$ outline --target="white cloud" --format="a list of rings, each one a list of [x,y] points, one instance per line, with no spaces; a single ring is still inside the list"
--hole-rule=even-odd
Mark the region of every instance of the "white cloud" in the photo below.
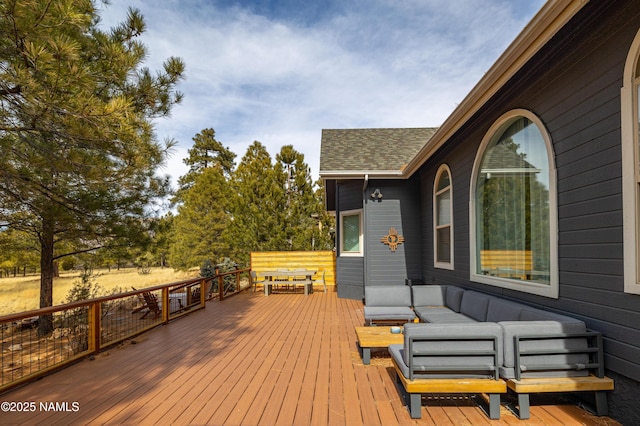
[[[132,1],[114,0],[103,14],[105,24],[109,26],[124,19],[127,6],[141,9],[149,29],[142,38],[150,53],[147,66],[157,70],[166,58],[178,55],[187,65],[187,80],[179,87],[185,94],[185,101],[174,108],[171,119],[159,121],[157,126],[159,138],[174,138],[180,143],[167,169],[176,178],[187,170],[182,162],[195,134],[208,127],[216,129],[216,138],[236,152],[238,161],[255,139],[263,142],[273,158],[283,145],[290,144],[303,153],[315,176],[318,172],[321,128],[395,127],[424,127],[440,125],[542,5],[543,0],[515,4],[507,0],[462,1],[438,0],[397,2],[390,0],[353,0],[332,4],[324,15],[318,13],[306,19],[252,14],[250,2],[244,2],[245,8],[215,6],[224,3],[189,0],[138,0]]]

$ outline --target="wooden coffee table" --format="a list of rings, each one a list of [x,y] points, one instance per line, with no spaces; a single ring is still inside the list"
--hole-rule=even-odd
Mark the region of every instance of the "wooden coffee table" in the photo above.
[[[392,344],[402,344],[404,341],[404,336],[402,333],[394,334],[390,332],[391,326],[364,326],[362,327],[355,327],[358,340],[358,348],[364,364],[369,366],[371,357],[371,348],[386,348]]]

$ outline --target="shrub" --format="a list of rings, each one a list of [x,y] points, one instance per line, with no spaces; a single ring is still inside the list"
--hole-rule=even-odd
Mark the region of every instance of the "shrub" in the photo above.
[[[85,267],[80,277],[80,280],[74,282],[73,286],[68,292],[65,301],[67,303],[77,302],[125,292],[123,288],[117,287],[107,291],[95,281],[99,274],[94,274],[92,270]],[[88,311],[87,307],[81,307],[75,309],[69,310],[64,317],[60,326],[68,329],[70,341],[74,353],[79,353],[88,349]],[[116,306],[117,301],[108,301],[101,304],[101,318],[104,319]]]
[[[211,260],[205,260],[203,264],[200,269],[200,276],[205,278],[209,278],[214,277],[216,274],[215,268],[216,269]]]

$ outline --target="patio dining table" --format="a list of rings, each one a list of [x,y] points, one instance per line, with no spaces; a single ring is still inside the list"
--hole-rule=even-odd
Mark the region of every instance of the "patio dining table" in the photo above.
[[[264,288],[265,296],[268,296],[273,290],[273,285],[291,285],[295,287],[297,285],[303,285],[304,289],[304,294],[307,295],[311,292],[313,283],[312,278],[317,271],[316,270],[303,269],[299,270],[283,270],[265,271],[260,274],[265,277]]]

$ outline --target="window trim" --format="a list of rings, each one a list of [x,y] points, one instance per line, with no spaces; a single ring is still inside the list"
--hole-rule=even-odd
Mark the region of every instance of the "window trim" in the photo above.
[[[638,262],[638,256],[640,249],[639,225],[640,213],[639,187],[640,166],[636,165],[639,158],[638,113],[638,105],[639,97],[637,91],[640,86],[640,78],[635,77],[637,67],[640,56],[640,30],[638,30],[629,50],[626,59],[623,76],[623,85],[621,89],[621,136],[622,170],[623,227],[623,249],[624,293],[640,294],[640,262]]]
[[[453,220],[454,213],[453,206],[453,183],[451,171],[447,164],[442,164],[437,171],[435,177],[433,187],[433,259],[435,268],[453,270],[454,268],[454,246],[453,231],[454,227]],[[438,229],[439,229],[437,221],[438,215],[438,196],[447,191],[449,191],[449,207],[450,217],[448,225],[449,227],[450,249],[449,262],[444,262],[438,261]],[[437,190],[439,181],[442,176],[446,172],[449,177],[449,185],[445,188],[439,191]]]
[[[363,209],[355,209],[353,210],[346,210],[340,212],[340,256],[349,257],[364,257],[364,246],[363,223]],[[359,219],[359,251],[355,252],[345,251],[344,248],[344,225],[343,221],[345,216],[355,216],[357,215]]]
[[[524,109],[514,109],[504,114],[496,120],[486,133],[477,151],[470,180],[469,218],[470,230],[469,236],[470,250],[470,280],[494,286],[557,299],[559,294],[558,263],[558,224],[557,201],[557,178],[552,141],[546,128],[540,119],[531,111]],[[550,247],[550,281],[548,285],[528,281],[524,282],[519,280],[477,274],[476,237],[476,187],[477,179],[484,154],[488,146],[496,134],[506,122],[517,117],[523,117],[528,119],[537,126],[542,135],[546,147],[549,170],[549,213],[550,233],[549,237]]]

